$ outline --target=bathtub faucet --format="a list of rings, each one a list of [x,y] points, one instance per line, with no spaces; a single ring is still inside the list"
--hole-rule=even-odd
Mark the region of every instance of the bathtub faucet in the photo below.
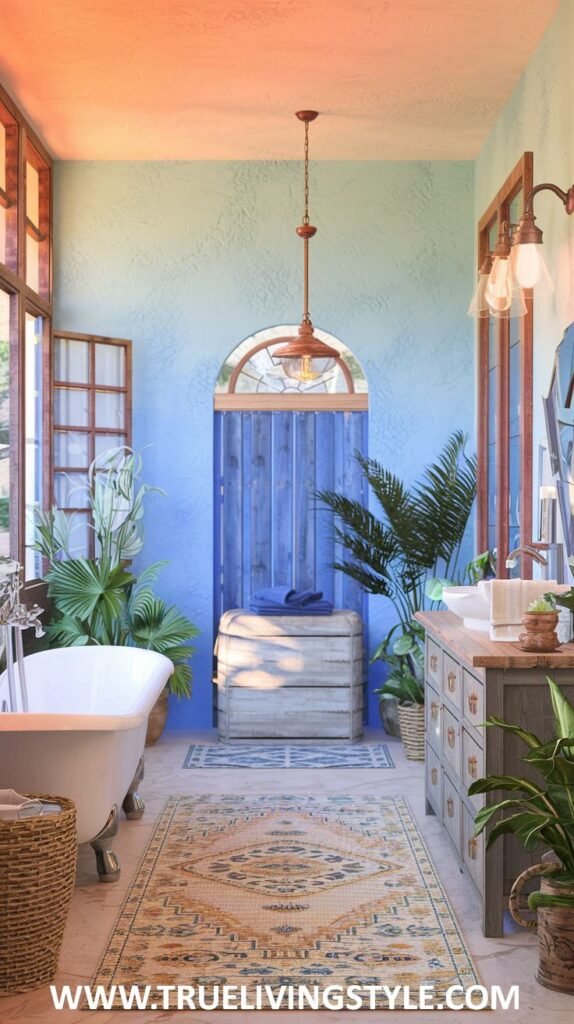
[[[30,628],[34,628],[36,638],[40,638],[45,634],[41,623],[38,618],[44,610],[35,604],[30,608],[20,603],[13,604],[10,600],[5,600],[0,606],[0,626],[4,626],[13,627],[19,630],[24,630]]]
[[[22,710],[26,713],[29,709],[28,694],[25,677],[22,633],[25,629],[34,628],[36,637],[41,637],[44,633],[38,616],[44,611],[35,604],[29,609],[19,601],[19,595],[22,584],[22,568],[17,561],[3,557],[0,561],[0,624],[4,637],[7,677],[11,712],[17,712],[16,675],[14,669],[14,660],[17,666],[17,679],[19,686]]]

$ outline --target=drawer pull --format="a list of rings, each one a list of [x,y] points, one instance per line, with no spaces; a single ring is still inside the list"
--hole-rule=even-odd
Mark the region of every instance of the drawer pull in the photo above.
[[[478,695],[474,692],[468,695],[468,703],[469,713],[473,716],[477,714],[478,710]]]
[[[439,704],[435,702],[431,702],[431,715],[432,719],[437,719],[439,715],[440,708]]]
[[[476,838],[473,837],[468,840],[468,855],[471,860],[476,860],[478,852],[478,843]]]
[[[433,785],[436,785],[438,780],[438,771],[436,767],[431,768],[431,781]]]
[[[436,672],[438,667],[438,657],[435,653],[430,656],[430,667],[432,672]]]
[[[454,748],[456,740],[456,735],[454,727],[449,727],[447,731],[447,738],[449,747]]]
[[[448,817],[453,818],[454,816],[454,801],[452,797],[447,798],[447,813]]]
[[[474,755],[468,756],[468,773],[472,779],[476,779],[478,774],[477,769],[478,763],[477,759]]]
[[[447,684],[449,692],[454,693],[456,689],[456,673],[451,671],[447,677]]]

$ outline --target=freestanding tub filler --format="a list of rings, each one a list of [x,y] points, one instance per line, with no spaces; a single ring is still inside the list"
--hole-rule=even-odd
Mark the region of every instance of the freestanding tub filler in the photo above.
[[[87,646],[48,650],[24,658],[28,711],[22,711],[20,687],[9,689],[7,673],[0,677],[0,783],[22,793],[60,794],[73,800],[77,807],[78,843],[91,842],[96,854],[98,873],[102,881],[115,881],[119,876],[119,864],[110,844],[118,829],[120,806],[129,818],[138,818],[145,807],[135,789],[143,775],[143,754],[148,714],[173,671],[172,662],[159,653],[128,647]],[[18,695],[13,708],[14,689]],[[19,669],[14,665],[17,683]]]

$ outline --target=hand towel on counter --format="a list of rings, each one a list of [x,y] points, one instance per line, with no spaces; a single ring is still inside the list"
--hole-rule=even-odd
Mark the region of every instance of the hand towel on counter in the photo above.
[[[490,640],[504,640],[511,641],[517,639],[517,626],[521,625],[523,610],[523,581],[518,579],[504,581],[504,586],[496,586],[498,581],[493,580],[491,586],[491,615]]]
[[[490,580],[491,621],[490,632],[490,639],[511,642],[516,641],[523,630],[522,617],[531,603],[547,593],[561,593],[571,589],[565,585],[558,584],[553,580],[548,581],[539,579],[531,580],[513,579],[504,581]]]

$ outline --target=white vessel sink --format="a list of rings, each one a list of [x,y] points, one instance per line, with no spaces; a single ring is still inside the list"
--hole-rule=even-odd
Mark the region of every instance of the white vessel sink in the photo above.
[[[484,580],[473,586],[446,587],[443,591],[443,601],[447,608],[462,619],[465,627],[482,632],[490,633],[492,622],[491,618],[492,588],[503,588],[516,581],[510,580]],[[518,614],[515,629],[507,628],[504,639],[517,641],[523,629],[520,618],[526,610],[530,601],[548,592],[562,593],[571,589],[566,585],[557,584],[554,580],[528,581],[528,586],[523,595],[524,603]]]
[[[455,587],[444,587],[442,600],[447,608],[462,619],[465,627],[487,633],[490,629],[490,600],[479,590],[478,586],[459,586]]]

